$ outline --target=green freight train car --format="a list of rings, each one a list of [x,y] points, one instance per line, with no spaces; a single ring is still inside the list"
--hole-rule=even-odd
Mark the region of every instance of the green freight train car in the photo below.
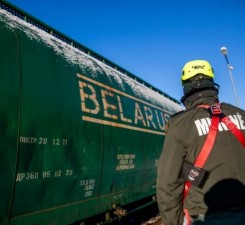
[[[0,6],[0,139],[0,225],[32,225],[36,224],[51,225],[65,225],[78,221],[82,221],[100,214],[118,210],[117,206],[123,207],[155,195],[156,167],[164,139],[166,122],[170,115],[182,109],[180,103],[122,68],[55,30],[10,4],[1,1]]]

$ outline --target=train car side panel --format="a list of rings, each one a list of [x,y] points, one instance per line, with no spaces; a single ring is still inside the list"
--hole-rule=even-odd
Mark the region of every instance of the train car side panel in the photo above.
[[[0,100],[1,110],[1,158],[1,178],[4,184],[1,188],[4,201],[0,203],[0,224],[22,225],[27,224],[63,225],[82,220],[112,210],[115,204],[123,206],[155,194],[155,185],[157,160],[160,154],[165,134],[165,126],[169,116],[180,109],[180,106],[157,92],[75,48],[61,41],[55,37],[5,12],[1,11],[0,17],[1,47],[1,96]],[[5,47],[11,46],[10,51]]]
[[[7,30],[4,23],[0,22],[0,47],[1,51],[0,58],[1,65],[0,100],[0,109],[1,107],[0,116],[0,147],[1,151],[0,164],[0,177],[1,181],[0,190],[0,218],[3,220],[7,220],[9,216],[11,207],[12,196],[15,186],[15,175],[17,159],[18,145],[17,141],[18,137],[19,113],[19,101],[20,95],[19,90],[20,86],[20,82],[19,75],[20,77],[19,66],[19,56],[17,38],[14,32]]]

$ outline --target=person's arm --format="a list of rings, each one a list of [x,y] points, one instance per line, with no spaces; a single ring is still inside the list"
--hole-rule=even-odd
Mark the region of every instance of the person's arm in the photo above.
[[[184,184],[184,180],[180,176],[181,169],[183,161],[185,157],[185,150],[181,143],[181,141],[177,139],[178,134],[178,130],[170,123],[165,140],[162,154],[158,162],[157,188],[157,198],[159,210],[163,221],[163,225],[183,225],[183,205],[182,200]]]

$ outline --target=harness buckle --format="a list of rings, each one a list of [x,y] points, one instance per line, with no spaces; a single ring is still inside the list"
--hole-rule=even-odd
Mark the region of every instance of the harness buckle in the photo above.
[[[212,115],[221,115],[222,113],[222,111],[219,104],[214,104],[210,106],[210,108]]]

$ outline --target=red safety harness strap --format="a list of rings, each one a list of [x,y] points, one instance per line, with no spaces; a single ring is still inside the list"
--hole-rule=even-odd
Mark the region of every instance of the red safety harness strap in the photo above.
[[[218,130],[218,126],[220,121],[221,110],[217,110],[215,107],[215,110],[212,110],[212,119],[208,134],[204,144],[196,159],[194,163],[194,165],[200,168],[202,168],[204,165],[207,159],[210,154],[214,144]],[[191,183],[187,181],[186,183],[185,181],[184,197],[184,201],[188,193],[188,192],[191,186]],[[197,107],[211,108],[210,107],[209,105],[201,105]]]
[[[212,149],[215,142],[216,136],[217,135],[219,122],[220,120],[218,116],[212,116],[212,121],[210,126],[208,135],[204,144],[197,158],[194,163],[197,167],[202,168],[204,165],[207,159],[210,154]]]
[[[220,120],[225,123],[230,131],[231,131],[240,142],[243,146],[245,149],[245,138],[243,134],[231,120],[226,116]]]
[[[210,108],[212,115],[212,119],[208,134],[204,144],[196,159],[194,163],[194,165],[202,169],[209,156],[211,152],[215,142],[216,137],[218,130],[218,126],[220,121],[224,123],[225,123],[228,128],[236,137],[241,143],[245,149],[245,137],[243,134],[231,120],[226,116],[224,116],[220,108],[220,103],[219,105],[218,103],[211,106],[207,105],[199,105],[198,107],[206,108],[206,109]],[[192,184],[190,182],[186,181],[185,183],[183,197],[183,202],[184,202],[189,192],[190,188]],[[191,218],[187,209],[184,208],[184,214],[187,220],[187,225],[191,225]]]

